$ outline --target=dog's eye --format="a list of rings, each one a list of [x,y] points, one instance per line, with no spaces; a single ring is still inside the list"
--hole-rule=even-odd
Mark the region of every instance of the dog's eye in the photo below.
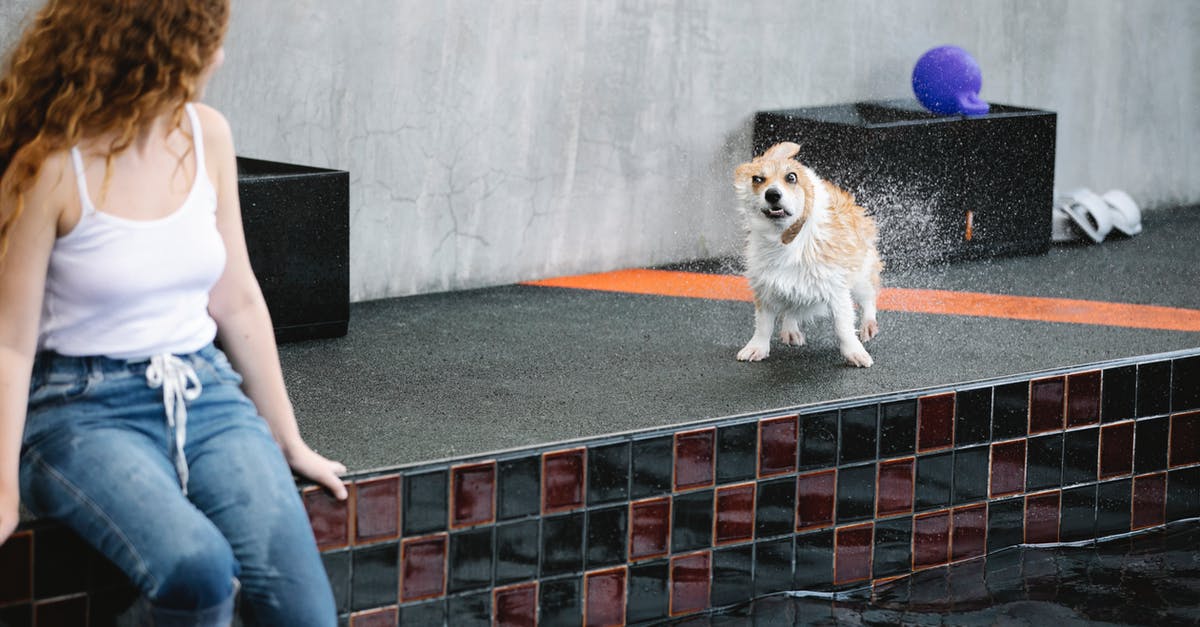
[[[797,182],[797,176],[794,172],[790,172],[786,175],[785,179],[787,183],[793,184]]]
[[[751,179],[753,184],[757,185],[761,184],[765,181],[765,177],[754,175]]]

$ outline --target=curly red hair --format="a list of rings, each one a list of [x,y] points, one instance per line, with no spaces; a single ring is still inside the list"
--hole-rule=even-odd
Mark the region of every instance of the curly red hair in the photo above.
[[[28,25],[9,55],[0,78],[0,175],[5,183],[0,191],[0,258],[4,255],[10,229],[23,208],[23,197],[49,154],[75,145],[83,138],[113,134],[107,158],[127,148],[143,125],[168,112],[179,125],[183,104],[197,98],[201,74],[222,44],[230,12],[228,0],[49,0]]]

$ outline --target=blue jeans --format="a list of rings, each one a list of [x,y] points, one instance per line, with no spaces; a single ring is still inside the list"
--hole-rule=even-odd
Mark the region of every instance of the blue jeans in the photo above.
[[[150,362],[41,354],[35,359],[21,457],[20,481],[23,502],[37,516],[60,520],[126,573],[155,613],[155,624],[227,624],[232,614],[235,579],[241,583],[242,617],[251,625],[335,625],[336,615],[331,589],[291,472],[266,424],[240,388],[241,380],[222,352],[211,345],[193,354],[178,356],[178,363],[195,376],[203,391],[186,405],[186,438],[181,447],[186,466],[176,460],[176,430],[182,421],[176,409],[176,428],[167,425],[163,390],[148,385]],[[181,475],[186,477],[186,492],[181,486]]]

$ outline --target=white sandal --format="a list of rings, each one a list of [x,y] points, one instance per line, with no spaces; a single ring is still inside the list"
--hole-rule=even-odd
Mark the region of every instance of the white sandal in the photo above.
[[[1111,207],[1113,228],[1127,236],[1132,237],[1142,232],[1141,210],[1135,201],[1125,192],[1119,189],[1113,189],[1103,194],[1102,199]]]

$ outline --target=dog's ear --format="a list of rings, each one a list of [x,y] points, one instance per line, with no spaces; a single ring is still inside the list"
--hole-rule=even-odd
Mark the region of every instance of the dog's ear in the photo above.
[[[789,159],[795,156],[800,150],[800,146],[792,142],[782,142],[776,144],[770,148],[763,154],[763,159],[780,160]]]

